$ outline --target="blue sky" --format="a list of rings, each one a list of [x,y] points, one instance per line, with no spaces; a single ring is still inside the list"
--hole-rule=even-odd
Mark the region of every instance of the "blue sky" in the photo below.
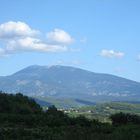
[[[140,0],[21,0],[0,0],[0,72],[0,76],[9,75],[17,71],[30,65],[68,65],[78,67],[95,72],[112,74],[138,81],[140,82],[140,26]]]

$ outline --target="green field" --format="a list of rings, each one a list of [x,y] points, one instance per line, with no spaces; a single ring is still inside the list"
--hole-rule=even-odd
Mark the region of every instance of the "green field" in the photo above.
[[[140,104],[134,104],[119,102],[109,102],[107,103],[100,103],[94,106],[90,106],[78,108],[75,110],[67,111],[69,116],[74,117],[76,117],[82,115],[90,119],[97,119],[103,122],[108,122],[110,121],[109,116],[112,114],[118,113],[120,112],[134,114],[140,115]]]

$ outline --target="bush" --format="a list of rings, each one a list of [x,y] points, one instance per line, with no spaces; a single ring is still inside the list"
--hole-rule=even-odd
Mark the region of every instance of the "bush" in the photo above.
[[[125,113],[119,112],[121,113],[114,114],[110,116],[110,120],[111,119],[113,124],[124,124],[131,123],[136,124],[140,124],[140,116],[133,114]]]

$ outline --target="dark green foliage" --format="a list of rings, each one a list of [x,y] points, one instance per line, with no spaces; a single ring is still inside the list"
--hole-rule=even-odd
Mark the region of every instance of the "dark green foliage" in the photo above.
[[[82,116],[75,118],[68,117],[64,112],[60,111],[54,106],[49,107],[48,110],[44,111],[31,99],[21,94],[9,95],[2,93],[0,95],[0,140],[125,140],[123,139],[132,140],[140,140],[140,133],[139,116],[127,114],[116,114],[111,116],[113,124],[116,116],[124,123],[119,123],[122,125],[113,125],[106,123],[102,123],[96,120],[89,120]],[[126,123],[125,120],[128,115],[131,123]]]
[[[28,96],[24,96],[20,93],[13,95],[14,94],[9,94],[9,95],[2,92],[0,92],[0,113],[18,113],[23,114],[36,113],[40,113],[41,111],[41,107],[31,98],[26,97]]]
[[[121,113],[114,114],[110,116],[111,119],[113,124],[125,124],[129,123],[138,124],[140,125],[140,116],[135,115],[133,114],[125,113],[119,112]]]

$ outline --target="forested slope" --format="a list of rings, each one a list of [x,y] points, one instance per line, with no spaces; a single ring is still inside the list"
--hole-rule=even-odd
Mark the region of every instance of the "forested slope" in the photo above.
[[[123,139],[132,140],[140,140],[140,117],[136,115],[126,114],[120,113],[115,115],[111,117],[113,124],[103,123],[99,122],[96,120],[89,120],[82,116],[74,118],[68,117],[64,112],[60,111],[54,106],[49,107],[48,110],[44,111],[42,109],[34,100],[22,95],[23,94],[9,95],[4,93],[0,93],[0,105],[1,109],[0,114],[0,139],[3,140],[104,140],[102,139],[111,140],[125,140]]]

